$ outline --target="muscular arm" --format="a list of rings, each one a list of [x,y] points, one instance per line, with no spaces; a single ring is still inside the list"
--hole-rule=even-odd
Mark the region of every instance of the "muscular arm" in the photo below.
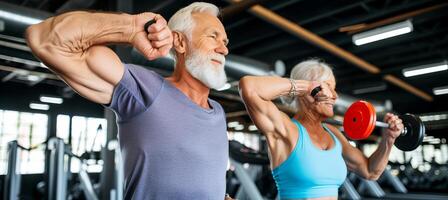
[[[389,156],[394,142],[395,141],[390,139],[387,137],[383,137],[378,145],[378,147],[374,153],[368,158],[358,149],[349,144],[347,140],[339,130],[332,126],[328,125],[333,133],[337,136],[342,145],[343,151],[343,157],[346,163],[349,170],[354,172],[362,177],[366,179],[372,180],[376,180],[380,177],[384,170],[387,165]]]
[[[287,115],[279,110],[272,101],[277,98],[288,94],[291,88],[291,84],[289,80],[285,78],[263,76],[265,77],[245,76],[239,81],[239,91],[251,118],[259,129],[265,134],[271,135],[275,133],[280,134],[286,134],[286,127],[284,123],[285,119],[289,119]],[[308,91],[310,81],[295,80],[296,92],[303,93]]]
[[[132,44],[144,54],[147,58],[152,59],[156,58],[168,52],[171,46],[166,39],[168,37],[164,28],[167,23],[163,20],[157,20],[157,23],[150,28],[164,42],[152,43],[146,38],[151,37],[143,31],[144,23],[154,18],[157,15],[150,13],[145,13],[137,15],[102,13],[94,13],[77,11],[67,13],[50,18],[38,24],[30,26],[26,32],[26,36],[27,42],[35,55],[70,86],[81,95],[90,100],[95,102],[104,104],[110,102],[114,86],[118,83],[124,72],[123,66],[117,55],[105,45],[112,43],[121,43]]]

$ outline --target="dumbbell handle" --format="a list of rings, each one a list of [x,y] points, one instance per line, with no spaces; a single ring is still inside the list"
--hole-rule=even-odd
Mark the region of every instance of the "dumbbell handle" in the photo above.
[[[341,121],[336,120],[332,119],[328,119],[324,120],[324,122],[335,125],[342,126],[343,126],[343,122]],[[375,124],[375,126],[383,128],[389,128],[389,124],[384,122],[378,121],[376,121]],[[405,135],[406,133],[406,129],[403,129],[401,135]]]
[[[328,119],[324,120],[324,122],[335,125],[342,126],[343,126],[343,122],[341,121],[336,120],[332,119]],[[375,126],[385,128],[389,128],[389,124],[388,124],[384,122],[376,121],[375,124]]]
[[[375,124],[375,126],[385,128],[389,128],[390,126],[389,124],[384,122],[376,121]],[[399,135],[403,136],[407,134],[407,130],[405,126],[401,131],[401,134]]]
[[[375,126],[385,128],[389,128],[390,127],[388,123],[383,122],[379,121],[376,121],[375,124]]]

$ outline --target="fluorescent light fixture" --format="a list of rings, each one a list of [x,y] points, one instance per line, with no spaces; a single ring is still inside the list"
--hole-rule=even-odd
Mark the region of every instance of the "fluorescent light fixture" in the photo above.
[[[39,81],[41,78],[39,76],[30,74],[28,75],[27,76],[27,80],[33,82]]]
[[[404,34],[409,33],[413,31],[413,26],[411,21],[410,20],[406,20],[406,21],[401,22],[381,27],[371,30],[356,34],[353,35],[352,38],[353,43],[358,46],[377,41],[393,37]]]
[[[249,131],[257,131],[258,130],[256,126],[254,125],[250,125],[248,128]]]
[[[423,142],[427,142],[431,144],[439,144],[441,142],[440,138],[436,138],[432,137],[433,136],[427,137],[425,136],[423,140]]]
[[[435,138],[432,136],[424,136],[423,141],[423,142],[427,142]]]
[[[40,101],[46,103],[58,104],[62,104],[63,103],[63,99],[58,97],[44,96],[40,96]]]
[[[244,125],[240,124],[235,127],[233,128],[238,131],[239,131],[244,129]]]
[[[439,87],[433,88],[433,91],[434,95],[441,95],[448,94],[448,86],[442,86],[444,87]]]
[[[20,23],[22,23],[30,25],[39,23],[43,20],[39,19],[33,18],[25,16],[20,15],[6,11],[2,10],[0,10],[0,17],[1,17],[16,21]]]
[[[226,84],[222,87],[216,90],[221,91],[226,90],[231,88],[231,84],[229,83],[224,83]]]
[[[29,106],[31,109],[40,110],[49,110],[49,105],[47,104],[34,103],[30,103]]]
[[[441,71],[448,70],[448,63],[445,59],[445,61],[438,63],[434,63],[420,66],[408,68],[403,69],[402,72],[405,77],[408,77],[420,75],[424,74],[437,72]]]
[[[439,138],[435,138],[434,140],[429,141],[429,144],[440,144],[441,143]]]
[[[233,121],[231,122],[230,122],[227,124],[229,128],[231,128],[235,127],[239,125],[239,122],[237,121]]]
[[[436,114],[432,115],[428,115],[420,116],[419,117],[423,122],[430,121],[435,121],[444,120],[448,119],[448,114]]]
[[[382,84],[378,85],[369,87],[361,88],[353,90],[353,94],[361,94],[374,92],[383,91],[387,89],[387,85],[385,84]]]

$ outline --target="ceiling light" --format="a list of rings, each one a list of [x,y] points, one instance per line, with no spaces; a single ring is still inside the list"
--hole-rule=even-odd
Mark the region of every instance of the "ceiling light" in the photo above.
[[[49,110],[49,105],[47,104],[34,103],[30,103],[29,106],[31,109],[40,110]]]
[[[448,94],[448,86],[442,86],[444,87],[439,87],[433,88],[433,91],[434,95],[439,95]]]
[[[424,74],[437,72],[441,71],[448,70],[448,63],[445,59],[445,61],[438,63],[434,63],[420,66],[408,68],[403,69],[402,72],[405,77],[408,77],[420,75]]]
[[[20,23],[24,23],[30,25],[39,23],[43,20],[39,19],[33,18],[25,16],[24,16],[17,14],[2,10],[0,10],[0,17],[1,17],[16,21]]]
[[[222,87],[216,90],[221,91],[226,90],[230,88],[231,88],[231,84],[229,83],[224,83],[226,84]]]
[[[413,28],[413,26],[410,20],[406,20],[406,21],[401,22],[381,27],[353,35],[352,38],[353,43],[358,46],[377,41],[389,38],[408,33],[412,32]]]
[[[58,104],[62,104],[63,103],[63,99],[58,97],[44,96],[40,96],[40,101],[46,103]]]
[[[230,122],[227,124],[229,128],[231,128],[235,127],[239,125],[239,122],[237,121],[233,121],[231,122]]]
[[[257,131],[258,130],[256,126],[254,125],[250,125],[248,128],[249,131]]]
[[[432,115],[427,115],[419,116],[420,119],[424,122],[431,121],[435,121],[444,120],[448,119],[448,114],[436,114]]]
[[[234,129],[238,131],[243,130],[244,129],[244,125],[240,124],[238,125],[234,128]]]
[[[28,75],[26,76],[28,77],[26,77],[28,81],[35,82],[40,80],[41,78],[39,76],[30,74]]]

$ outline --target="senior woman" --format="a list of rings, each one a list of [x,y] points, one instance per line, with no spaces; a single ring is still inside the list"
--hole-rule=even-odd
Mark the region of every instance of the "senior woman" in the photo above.
[[[386,167],[391,150],[395,140],[399,136],[403,126],[402,121],[395,115],[388,113],[383,120],[391,126],[383,132],[382,138],[375,152],[368,158],[359,150],[351,145],[338,129],[322,122],[326,119],[333,116],[333,107],[338,96],[335,90],[336,81],[331,68],[326,64],[314,58],[297,64],[291,72],[291,79],[266,76],[244,76],[239,83],[240,94],[251,118],[260,131],[266,136],[269,152],[272,173],[277,185],[280,199],[337,199],[339,187],[346,178],[347,168],[364,178],[371,180],[377,180]],[[291,118],[286,114],[278,109],[272,101],[280,96],[289,96],[294,97],[298,112]],[[318,85],[322,88],[314,97],[310,94]]]

